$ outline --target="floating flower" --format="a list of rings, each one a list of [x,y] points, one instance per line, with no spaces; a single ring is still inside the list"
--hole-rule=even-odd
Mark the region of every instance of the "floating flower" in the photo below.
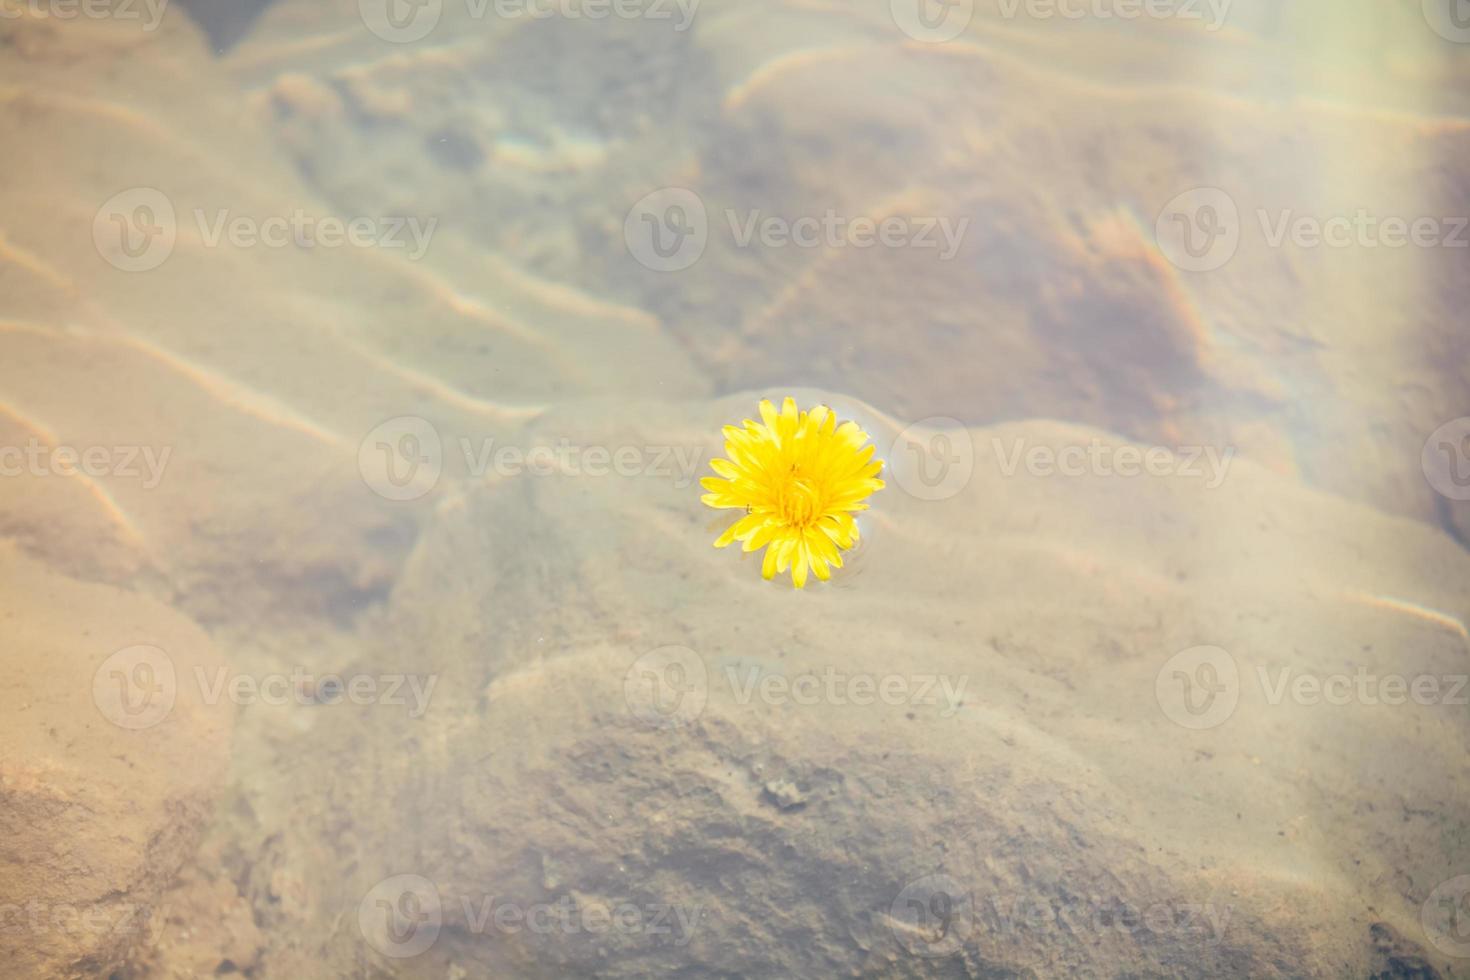
[[[724,426],[726,459],[713,459],[710,466],[718,476],[703,478],[703,503],[714,508],[744,509],[746,513],[713,542],[720,549],[738,540],[746,553],[766,547],[761,573],[768,580],[790,568],[795,588],[805,588],[809,569],[821,580],[829,580],[832,567],[842,568],[841,551],[851,548],[860,536],[853,514],[868,508],[866,498],[886,485],[877,476],[883,467],[866,432],[852,420],[840,424],[826,405],[798,412],[794,399],[787,397],[779,414],[770,400],[760,401],[761,423],[746,418],[742,427]]]

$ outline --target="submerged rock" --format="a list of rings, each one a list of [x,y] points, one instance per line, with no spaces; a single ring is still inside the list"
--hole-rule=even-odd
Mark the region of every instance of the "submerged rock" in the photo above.
[[[314,876],[335,886],[322,904],[357,919],[325,952],[339,967],[435,978],[456,967],[472,975],[735,976],[1365,975],[1383,957],[1374,924],[1392,922],[1404,955],[1441,964],[1443,936],[1419,925],[1423,904],[1436,884],[1469,859],[1448,815],[1467,812],[1464,716],[1451,705],[1356,697],[1342,704],[1272,693],[1304,676],[1331,685],[1339,675],[1452,677],[1467,652],[1462,633],[1373,596],[1415,595],[1430,609],[1470,608],[1465,555],[1434,530],[1317,494],[1241,460],[1214,476],[1165,459],[1177,472],[1144,482],[1117,475],[1007,470],[1012,446],[1118,454],[1142,450],[1098,431],[1037,422],[963,432],[965,475],[943,499],[924,499],[892,426],[858,405],[893,467],[862,549],[831,585],[800,592],[760,581],[756,563],[708,547],[697,493],[674,476],[526,476],[467,491],[422,538],[364,668],[440,676],[433,707],[419,719],[382,709],[339,715],[315,739],[356,763],[332,776],[331,793],[357,844]],[[564,436],[574,445],[682,445],[713,454],[711,432],[756,404],[753,395],[654,415],[599,406],[549,413],[521,438]],[[1209,674],[1218,706],[1179,684]]]
[[[215,676],[224,664],[205,634],[187,619],[153,601],[108,586],[71,581],[6,548],[0,549],[0,621],[4,628],[6,671],[0,679],[0,961],[9,977],[106,978],[132,955],[155,944],[168,926],[168,909],[159,905],[164,889],[198,844],[228,768],[233,705],[210,702],[195,678]]]

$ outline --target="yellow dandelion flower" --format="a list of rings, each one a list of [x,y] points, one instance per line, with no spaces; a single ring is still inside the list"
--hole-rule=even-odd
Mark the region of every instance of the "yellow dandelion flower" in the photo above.
[[[744,509],[746,513],[713,542],[719,549],[739,540],[747,553],[766,547],[761,574],[768,580],[790,568],[795,588],[805,588],[809,569],[819,580],[829,580],[832,567],[842,568],[841,552],[854,546],[860,534],[853,514],[867,509],[866,499],[886,485],[877,476],[883,467],[866,432],[852,420],[838,424],[835,414],[824,405],[799,413],[795,401],[787,397],[779,413],[769,399],[760,401],[761,422],[745,419],[742,427],[724,426],[726,459],[713,459],[710,466],[718,476],[703,478],[703,503],[714,508]]]

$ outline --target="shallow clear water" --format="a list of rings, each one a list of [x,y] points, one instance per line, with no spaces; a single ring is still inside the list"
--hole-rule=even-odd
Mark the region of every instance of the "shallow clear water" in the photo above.
[[[872,977],[1459,976],[1470,970],[1470,557],[1470,171],[1470,7],[1462,0],[1267,3],[1254,0],[96,0],[0,0],[0,573],[7,671],[0,678],[0,941],[10,975],[26,977]]]

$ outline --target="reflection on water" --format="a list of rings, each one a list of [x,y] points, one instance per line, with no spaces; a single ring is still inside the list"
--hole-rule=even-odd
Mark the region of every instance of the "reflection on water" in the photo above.
[[[1466,86],[1470,14],[1459,0],[1278,4],[1249,0],[420,0],[131,3],[0,0],[0,122],[11,180],[0,193],[0,608],[13,669],[0,687],[0,944],[17,977],[195,977],[1456,976],[1470,963],[1467,676],[1470,671],[1470,383]]]

